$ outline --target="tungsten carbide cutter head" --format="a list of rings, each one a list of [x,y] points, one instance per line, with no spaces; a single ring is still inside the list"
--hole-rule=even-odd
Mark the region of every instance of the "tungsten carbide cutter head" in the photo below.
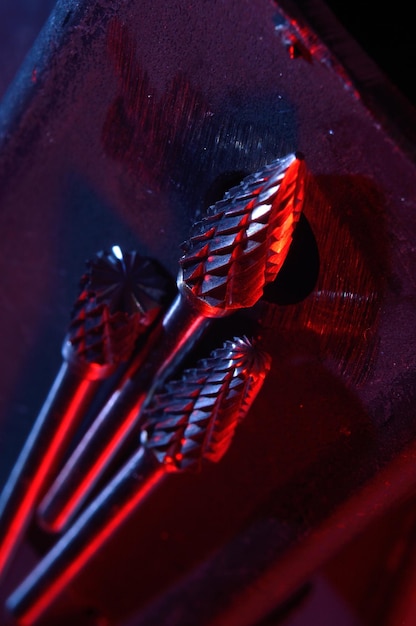
[[[80,293],[74,305],[68,330],[67,341],[71,346],[76,358],[85,362],[103,365],[111,364],[116,365],[127,360],[131,354],[137,339],[158,317],[166,303],[168,290],[168,281],[155,262],[134,252],[123,253],[118,246],[114,246],[110,252],[100,252],[87,263],[87,270],[80,282]]]
[[[270,368],[271,358],[246,338],[236,338],[232,341],[226,341],[222,348],[213,351],[209,358],[201,360],[194,369],[186,370],[181,379],[167,384],[165,391],[155,396],[145,415],[146,446],[151,449],[160,462],[173,465],[177,470],[198,469],[204,459],[216,462],[224,455],[231,442],[238,424],[246,415],[263,383],[265,377]]]
[[[279,159],[246,178],[237,186],[228,191],[223,199],[210,207],[206,217],[194,225],[189,240],[183,244],[183,255],[179,261],[181,270],[178,281],[179,288],[184,294],[195,298],[208,315],[213,311],[213,316],[240,308],[252,307],[261,297],[265,285],[275,279],[287,255],[295,226],[299,219],[304,204],[306,172],[304,161],[291,153],[283,159]]]

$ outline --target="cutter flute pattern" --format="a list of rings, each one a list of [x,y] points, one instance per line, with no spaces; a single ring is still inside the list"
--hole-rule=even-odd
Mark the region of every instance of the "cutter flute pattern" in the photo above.
[[[204,461],[218,462],[229,448],[237,427],[249,411],[270,368],[271,358],[246,338],[235,338],[213,352],[209,358],[201,360],[194,369],[186,370],[180,379],[167,385],[164,391],[155,395],[150,406],[143,412],[144,428],[141,435],[142,444],[109,484],[81,515],[8,600],[7,606],[21,625],[30,625],[36,623],[73,578],[99,550],[133,511],[137,510],[144,498],[155,488],[168,472],[200,470]]]
[[[144,412],[142,441],[147,449],[152,451],[158,461],[170,467],[170,471],[191,470],[200,470],[204,460],[215,462],[219,461],[228,449],[234,436],[236,428],[253,403],[270,368],[271,360],[268,354],[261,350],[245,337],[225,342],[222,348],[215,350],[208,359],[201,360],[196,368],[185,371],[181,379],[167,383],[164,392],[155,395],[150,405]]]
[[[4,572],[23,534],[33,515],[34,509],[48,486],[48,481],[60,462],[75,431],[91,404],[103,379],[114,373],[119,366],[127,361],[134,349],[138,338],[146,332],[160,314],[167,297],[167,281],[154,262],[133,252],[123,254],[119,246],[114,246],[110,252],[100,252],[87,263],[87,271],[81,278],[79,295],[74,305],[67,333],[62,349],[63,363],[0,497],[0,574]]]
[[[179,294],[151,336],[144,349],[132,363],[124,379],[102,410],[58,476],[39,508],[38,514],[40,523],[49,531],[61,532],[74,518],[128,438],[141,427],[141,409],[185,357],[214,319],[254,305],[262,295],[264,286],[275,279],[283,264],[292,241],[292,236],[303,207],[307,174],[304,161],[293,153],[262,168],[225,194],[223,199],[210,207],[206,217],[193,226],[188,241],[183,244],[183,254],[179,261],[178,286]]]
[[[83,275],[80,281],[80,293],[73,307],[67,338],[64,347],[65,354],[79,367],[96,370],[105,366],[110,372],[121,364],[126,363],[133,353],[138,338],[145,334],[160,315],[167,303],[168,295],[168,281],[154,261],[133,251],[123,253],[119,246],[113,246],[110,252],[98,252],[94,258],[87,262],[88,272]]]
[[[195,299],[195,306],[200,306],[208,315],[227,313],[235,309],[252,307],[261,297],[265,285],[275,279],[285,260],[292,241],[292,236],[303,207],[305,193],[306,169],[303,161],[292,154],[266,166],[261,170],[247,177],[237,186],[228,191],[222,200],[209,208],[205,219],[195,224],[188,240],[183,245],[184,254],[180,260],[181,271],[178,281],[179,290]]]

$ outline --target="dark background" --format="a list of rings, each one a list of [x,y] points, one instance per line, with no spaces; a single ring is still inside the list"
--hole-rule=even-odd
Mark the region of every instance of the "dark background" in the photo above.
[[[414,22],[412,10],[412,3],[400,2],[393,5],[383,5],[378,2],[328,0],[326,4],[369,56],[375,60],[380,68],[408,99],[415,103],[414,70],[416,59],[416,49],[414,41]],[[0,7],[0,97],[10,82],[26,51],[32,44],[36,35],[55,4],[55,0],[2,0]],[[296,3],[303,9],[317,13],[315,0],[300,0]]]
[[[410,13],[410,7],[397,4],[394,8],[387,11],[377,3],[339,2],[328,2],[324,5],[331,8],[347,32],[337,31],[325,20],[322,4],[313,0],[299,0],[296,4],[310,19],[312,26],[321,28],[330,51],[336,51],[336,46],[342,47],[353,64],[361,64],[349,43],[350,34],[376,63],[380,69],[398,90],[415,104],[413,84],[415,53],[413,41],[413,19]],[[4,92],[55,3],[55,0],[2,0],[0,4],[0,97]],[[340,576],[341,571],[362,571],[362,543],[355,552],[361,552],[352,565],[342,560],[336,568],[336,575]],[[391,525],[395,530],[397,520],[393,518]],[[368,76],[368,85],[375,76]],[[327,595],[324,594],[324,601],[327,607]],[[374,551],[380,552],[378,544]],[[301,623],[311,624],[310,620]],[[269,623],[278,623],[272,619]],[[319,624],[325,625],[322,619]]]
[[[411,3],[399,2],[392,5],[385,5],[375,2],[342,2],[338,0],[329,0],[327,4],[344,26],[371,57],[376,61],[380,68],[400,90],[406,97],[415,103],[414,71],[416,59],[416,50],[414,38],[414,20],[411,14]]]

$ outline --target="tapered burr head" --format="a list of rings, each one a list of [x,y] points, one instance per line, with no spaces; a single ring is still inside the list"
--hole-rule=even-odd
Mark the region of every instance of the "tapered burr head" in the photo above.
[[[261,350],[246,338],[236,338],[232,341],[226,341],[222,348],[214,350],[209,358],[199,361],[195,368],[186,370],[180,380],[169,382],[164,391],[156,395],[145,412],[145,423],[142,438],[147,448],[151,449],[160,462],[170,465],[172,469],[181,470],[199,469],[204,460],[216,462],[220,460],[230,446],[237,426],[248,412],[270,368],[271,360],[269,355]]]
[[[181,292],[192,299],[205,315],[214,317],[238,309],[252,306],[261,298],[265,284],[274,280],[283,264],[290,246],[295,226],[299,219],[304,202],[306,173],[305,163],[293,153],[284,158],[279,159],[246,178],[237,186],[228,191],[223,199],[209,208],[206,217],[193,226],[190,237],[183,245],[183,255],[180,260],[180,269],[178,285]]]
[[[153,323],[160,314],[166,302],[169,290],[167,278],[156,263],[149,258],[140,256],[137,252],[122,252],[119,246],[113,246],[110,252],[102,250],[87,262],[87,270],[80,280],[80,291],[73,308],[63,349],[64,357],[78,365],[83,365],[92,369],[96,366],[98,371],[108,368],[115,368],[130,357],[138,339]]]

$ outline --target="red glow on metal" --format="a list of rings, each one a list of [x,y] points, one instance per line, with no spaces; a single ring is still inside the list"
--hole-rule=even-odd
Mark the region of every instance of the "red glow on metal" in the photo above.
[[[155,376],[166,373],[174,363],[177,352],[191,345],[206,323],[204,318],[190,309],[188,323],[178,324],[178,320],[182,321],[184,310],[179,303],[183,300],[178,297],[165,316],[162,324],[154,330],[154,334],[143,351],[139,353],[137,361],[132,361],[119,387],[107,403],[68,461],[49,491],[40,507],[40,519],[47,529],[60,533],[92,491],[113,459],[140,421],[140,413],[143,402],[150,389],[153,379],[153,374],[149,375],[149,370],[144,378],[138,377],[137,387],[133,381],[143,362],[150,354],[157,355],[156,345],[160,346],[161,352],[156,358],[155,367],[158,372]],[[175,329],[175,350],[170,349],[167,328],[171,323]],[[121,398],[125,390],[127,396]]]
[[[86,563],[97,553],[100,548],[114,533],[135,508],[140,503],[162,478],[165,473],[164,467],[160,466],[155,472],[150,479],[143,483],[143,487],[136,492],[117,512],[94,536],[92,540],[83,548],[71,562],[69,566],[56,577],[54,581],[27,611],[23,616],[19,617],[19,623],[23,626],[31,626],[54,601],[65,587],[67,587],[74,578],[81,570]]]
[[[14,514],[12,521],[0,546],[0,573],[8,561],[17,541],[31,517],[34,507],[48,485],[48,479],[52,474],[59,459],[61,451],[66,445],[69,433],[76,417],[91,384],[89,380],[83,380],[79,385],[65,413],[57,422],[57,427],[47,447],[37,468],[33,468],[31,480],[24,492],[19,505]]]
[[[263,333],[266,343],[278,327],[283,332],[291,332],[295,328],[303,328],[316,343],[316,348],[322,357],[334,359],[338,370],[351,381],[363,383],[366,379],[377,350],[376,341],[380,312],[380,305],[385,289],[385,278],[388,273],[388,251],[382,219],[376,228],[369,219],[377,210],[378,197],[374,186],[363,177],[332,176],[323,178],[320,182],[325,189],[325,196],[319,187],[312,182],[308,186],[308,199],[305,213],[316,238],[320,261],[319,273],[315,287],[309,297],[291,307],[269,306],[262,318]],[[354,196],[355,208],[363,224],[360,234],[367,233],[361,240],[356,234],[352,222],[350,204],[351,189],[355,189]]]
[[[309,63],[316,61],[336,72],[343,82],[346,88],[350,90],[357,99],[359,98],[359,93],[354,87],[344,68],[331,53],[329,49],[324,45],[313,31],[306,25],[291,17],[282,10],[281,6],[279,6],[279,12],[284,20],[276,28],[276,32],[280,35],[283,45],[287,48],[290,59],[302,59]]]
[[[61,531],[79,508],[91,491],[92,486],[94,486],[112,458],[126,438],[137,419],[138,412],[137,407],[134,407],[123,420],[120,421],[120,426],[103,449],[95,462],[72,493],[70,498],[62,508],[56,518],[48,523],[50,530],[57,532]]]

